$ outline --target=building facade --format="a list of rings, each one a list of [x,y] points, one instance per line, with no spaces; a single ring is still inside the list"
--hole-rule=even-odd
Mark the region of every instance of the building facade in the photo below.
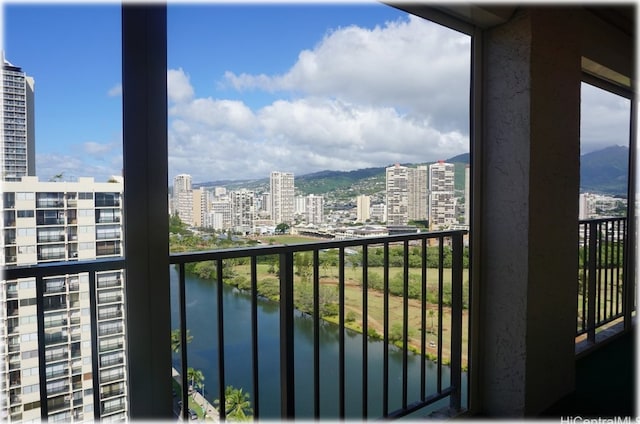
[[[324,219],[324,197],[312,194],[305,197],[305,213],[306,223],[318,225],[323,223]]]
[[[371,205],[371,197],[366,195],[358,195],[356,199],[357,214],[356,221],[359,222],[364,223],[371,218],[371,213],[370,209]]]
[[[234,231],[245,234],[250,234],[254,232],[255,208],[255,199],[254,192],[244,189],[230,192],[231,210],[231,226]]]
[[[19,67],[13,65],[3,58],[2,77],[2,85],[0,85],[0,93],[2,98],[0,116],[2,120],[0,127],[2,131],[0,138],[0,161],[2,165],[2,181],[19,181],[22,176],[35,176],[35,137],[34,114],[34,79],[30,77]]]
[[[52,421],[70,421],[124,419],[127,414],[127,391],[124,280],[123,270],[98,273],[93,280],[87,274],[63,275],[44,279],[42,286],[37,288],[35,278],[1,282],[2,310],[0,318],[0,368],[0,416],[8,422],[38,420],[45,414]],[[121,223],[123,182],[95,183],[92,178],[81,178],[76,182],[40,182],[37,177],[23,177],[21,182],[7,182],[3,183],[2,210],[2,235],[3,253],[0,257],[3,267],[121,256],[123,235]]]
[[[422,165],[415,168],[406,167],[398,164],[386,169],[387,225],[407,225],[410,220],[427,220],[427,203],[428,199],[427,190],[427,167]]]
[[[183,222],[191,225],[193,218],[193,204],[192,181],[191,175],[187,174],[180,174],[174,177],[173,192],[173,197],[174,199],[173,204],[174,210],[171,212],[178,215]]]
[[[439,161],[429,166],[429,220],[430,230],[447,228],[451,225],[457,224],[456,215],[455,184],[454,180],[455,174],[455,165],[451,163],[447,163],[443,161]]]
[[[283,223],[292,224],[294,220],[295,207],[294,200],[294,177],[293,173],[274,171],[270,175],[271,212],[273,221],[277,224]]]

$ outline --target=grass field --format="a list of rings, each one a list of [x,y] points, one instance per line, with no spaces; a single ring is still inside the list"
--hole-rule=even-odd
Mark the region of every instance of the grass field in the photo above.
[[[438,341],[438,324],[439,312],[437,303],[427,301],[424,313],[421,298],[407,300],[408,320],[408,347],[419,354],[421,350],[421,340],[422,332],[426,332],[426,354],[431,358],[436,358]],[[350,267],[345,270],[345,284],[344,288],[346,327],[362,333],[363,311],[362,267]],[[367,301],[367,310],[368,332],[373,330],[381,336],[384,331],[384,296],[382,291],[371,289],[366,291]],[[401,332],[403,319],[404,301],[401,296],[389,295],[389,334]],[[450,361],[451,308],[443,305],[442,310],[442,355],[444,364]],[[339,281],[337,267],[323,267],[320,272],[320,285],[338,288]],[[431,299],[437,299],[438,291],[438,269],[427,269],[427,289]],[[463,309],[463,321],[462,359],[463,367],[467,366],[468,326],[468,309]],[[443,269],[443,294],[451,292],[451,269]],[[258,282],[268,278],[274,279],[274,275],[268,272],[269,265],[258,264]],[[249,278],[250,270],[248,265],[237,265],[233,267],[236,274]],[[468,272],[463,274],[463,287],[464,299],[468,299]],[[389,271],[390,280],[402,275],[403,269],[391,267]],[[369,267],[369,276],[376,274],[382,279],[383,267]],[[411,269],[410,274],[417,278],[421,273],[421,269]],[[323,319],[334,323],[338,322],[338,316],[330,316]],[[296,285],[302,283],[301,277],[296,276]],[[423,313],[426,320],[423,324]]]

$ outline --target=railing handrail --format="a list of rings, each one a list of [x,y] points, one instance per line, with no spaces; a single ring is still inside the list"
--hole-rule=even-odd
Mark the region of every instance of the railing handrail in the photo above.
[[[577,222],[580,224],[597,223],[599,223],[611,221],[626,221],[628,217],[624,216],[613,216],[611,217],[605,217],[595,218],[585,219],[581,219]]]
[[[373,237],[311,242],[253,246],[248,246],[191,252],[170,253],[170,264],[181,264],[209,260],[238,258],[254,256],[273,255],[295,252],[342,248],[346,247],[363,246],[427,239],[436,239],[452,237],[456,235],[466,235],[468,230],[450,230],[448,231],[440,231],[413,233]]]
[[[45,277],[57,276],[67,274],[77,274],[89,272],[111,271],[125,268],[125,259],[122,257],[112,257],[110,258],[104,258],[69,262],[65,261],[28,265],[6,266],[3,270],[4,274],[2,279],[9,280],[13,280],[22,278]]]

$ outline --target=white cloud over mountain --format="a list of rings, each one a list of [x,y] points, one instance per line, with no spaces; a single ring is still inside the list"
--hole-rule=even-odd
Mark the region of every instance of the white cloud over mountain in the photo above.
[[[229,100],[198,96],[198,87],[193,87],[185,70],[173,69],[168,72],[169,106],[169,176],[189,172],[197,182],[225,179],[264,178],[273,170],[291,171],[298,175],[326,169],[343,170],[386,165],[396,162],[425,162],[444,158],[468,151],[468,110],[470,41],[468,37],[418,18],[410,17],[370,29],[351,26],[332,30],[312,49],[302,51],[293,61],[288,71],[281,75],[254,75],[226,72],[222,84],[238,90],[247,100]],[[255,110],[249,106],[253,92],[271,93],[274,101]]]

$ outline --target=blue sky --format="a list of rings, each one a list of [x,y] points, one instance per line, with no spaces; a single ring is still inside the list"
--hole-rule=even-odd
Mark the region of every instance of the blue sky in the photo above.
[[[271,170],[290,171],[297,175],[328,169],[346,170],[404,162],[418,163],[443,159],[468,151],[469,37],[378,3],[353,3],[304,4],[216,4],[168,5],[169,179],[179,173],[190,173],[195,182],[266,177]],[[5,58],[35,78],[37,173],[43,181],[63,171],[66,177],[94,176],[99,182],[121,172],[122,158],[120,7],[116,4],[90,5],[25,4],[5,3],[3,9],[4,33]],[[587,88],[585,96],[598,106],[597,119],[587,121],[582,132],[593,135],[583,143],[586,150],[627,142],[603,124],[623,126],[625,105],[615,98],[606,98]]]

